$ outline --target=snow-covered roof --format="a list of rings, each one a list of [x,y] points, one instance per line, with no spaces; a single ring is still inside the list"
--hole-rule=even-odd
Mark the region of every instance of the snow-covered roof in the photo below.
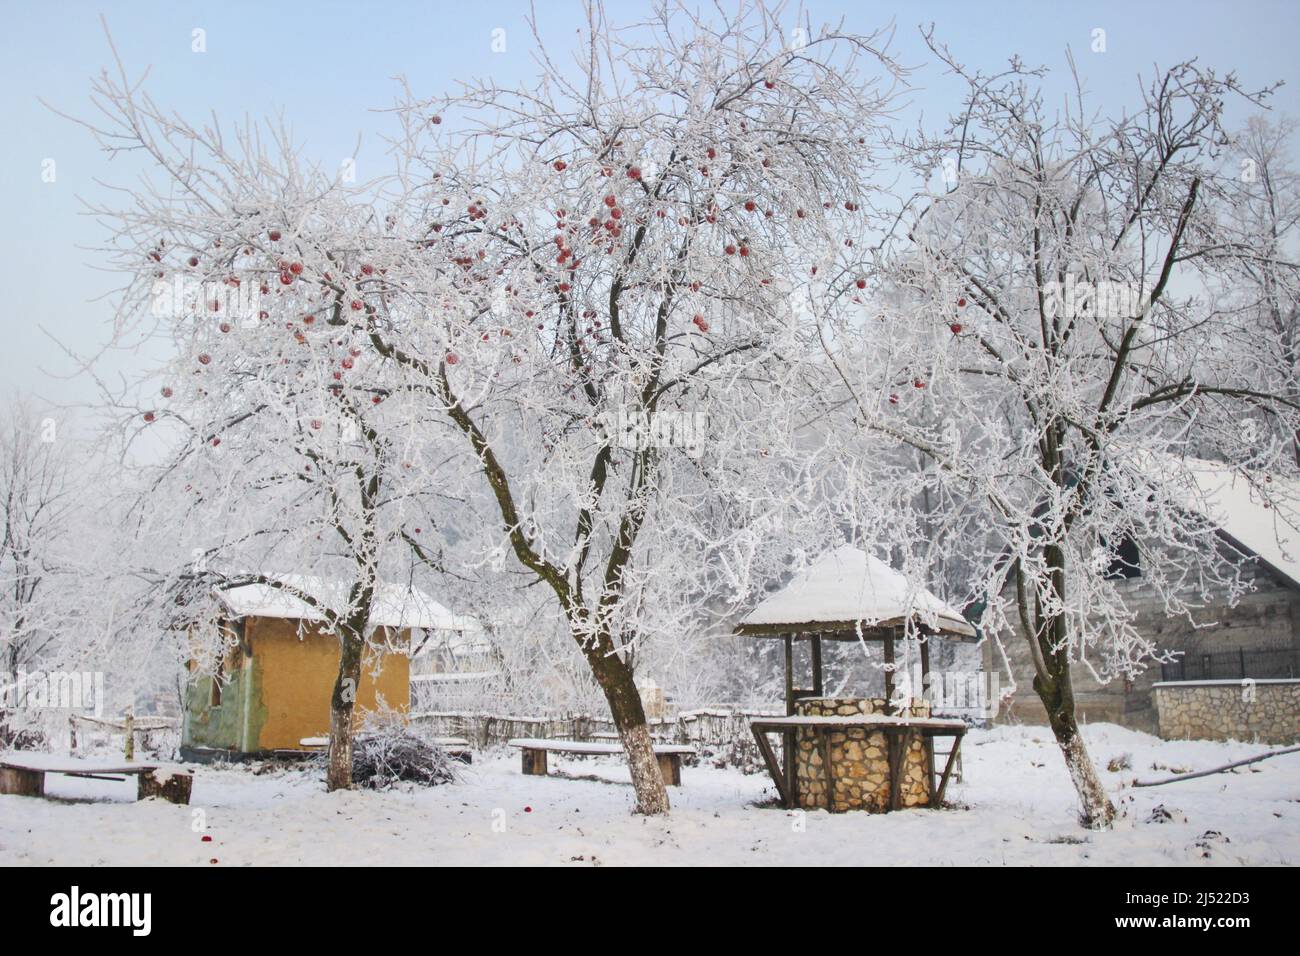
[[[1187,459],[1179,463],[1194,486],[1185,496],[1186,507],[1210,521],[1228,538],[1261,560],[1296,586],[1300,586],[1300,483],[1290,479],[1260,476],[1252,478],[1226,464],[1196,459]]]
[[[897,626],[912,618],[938,631],[964,637],[974,637],[977,633],[960,612],[923,587],[916,585],[875,557],[851,545],[845,545],[825,555],[796,576],[787,586],[768,597],[740,622],[739,631],[770,630],[778,626],[793,631],[815,631],[819,624],[850,624],[860,622],[865,627]]]
[[[473,617],[455,614],[418,588],[379,583],[371,608],[371,627],[416,628],[435,630],[471,631],[480,629],[479,622]],[[233,617],[265,617],[319,622],[326,619],[321,612],[283,587],[261,583],[253,583],[226,589],[217,589],[216,594]],[[350,585],[299,575],[276,575],[274,580],[305,595],[341,614],[346,609]]]

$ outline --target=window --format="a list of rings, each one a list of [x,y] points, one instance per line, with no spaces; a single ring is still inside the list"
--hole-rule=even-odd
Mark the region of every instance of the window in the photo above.
[[[1140,554],[1136,541],[1129,535],[1125,535],[1115,551],[1106,574],[1107,579],[1128,579],[1141,577]]]
[[[218,623],[218,635],[220,639],[220,655],[218,659],[216,669],[211,681],[210,706],[221,707],[224,687],[227,680],[227,658],[232,669],[238,671],[243,665],[243,655],[246,651],[246,619],[240,619],[235,621],[222,621]]]

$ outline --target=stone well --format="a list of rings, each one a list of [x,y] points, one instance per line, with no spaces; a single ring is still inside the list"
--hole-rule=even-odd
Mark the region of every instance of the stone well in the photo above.
[[[865,809],[871,812],[886,812],[889,808],[891,782],[886,737],[883,731],[852,727],[824,732],[830,762],[835,810]],[[807,809],[827,809],[827,781],[820,742],[814,729],[801,727],[796,730],[795,773],[799,807]],[[903,807],[929,806],[931,798],[930,762],[926,741],[917,736],[911,738],[900,762],[900,802]],[[798,716],[856,716],[887,712],[885,699],[829,698],[804,698],[795,703]],[[913,698],[904,716],[922,718],[931,716],[928,702]]]

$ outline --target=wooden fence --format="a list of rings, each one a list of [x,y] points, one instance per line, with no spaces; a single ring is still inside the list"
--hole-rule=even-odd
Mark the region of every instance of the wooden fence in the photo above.
[[[436,735],[462,737],[470,741],[472,746],[483,749],[504,744],[512,738],[529,737],[581,740],[597,740],[617,737],[616,729],[611,719],[582,714],[551,716],[522,716],[453,711],[412,713],[411,720]],[[682,712],[672,718],[653,719],[648,722],[652,734],[658,741],[693,744],[703,753],[732,752],[757,753],[749,726],[751,719],[775,715],[777,711],[711,708]]]

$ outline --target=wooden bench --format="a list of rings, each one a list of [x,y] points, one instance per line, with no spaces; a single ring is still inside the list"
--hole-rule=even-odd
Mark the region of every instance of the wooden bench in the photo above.
[[[0,755],[0,795],[45,796],[45,774],[56,773],[72,777],[101,780],[123,781],[133,774],[137,777],[137,799],[159,796],[170,802],[184,805],[190,802],[193,778],[190,772],[173,770],[157,764],[131,764],[83,760],[46,754],[9,753]]]
[[[652,741],[656,744],[670,744],[674,742],[676,735],[676,727],[662,731],[651,730]],[[618,733],[602,731],[588,734],[590,740],[598,742],[609,742],[618,743],[622,740]]]
[[[532,775],[546,775],[548,771],[547,753],[560,753],[584,756],[618,755],[624,752],[621,744],[609,742],[581,741],[550,739],[522,738],[509,740],[508,745],[521,750],[523,774]],[[695,754],[695,750],[692,746],[680,744],[653,744],[653,749],[666,785],[681,786],[681,761],[683,756]]]
[[[472,764],[473,755],[468,740],[457,737],[436,737],[431,741],[444,750],[451,758],[466,764]],[[309,737],[300,739],[300,746],[312,750],[328,748],[328,737]]]

